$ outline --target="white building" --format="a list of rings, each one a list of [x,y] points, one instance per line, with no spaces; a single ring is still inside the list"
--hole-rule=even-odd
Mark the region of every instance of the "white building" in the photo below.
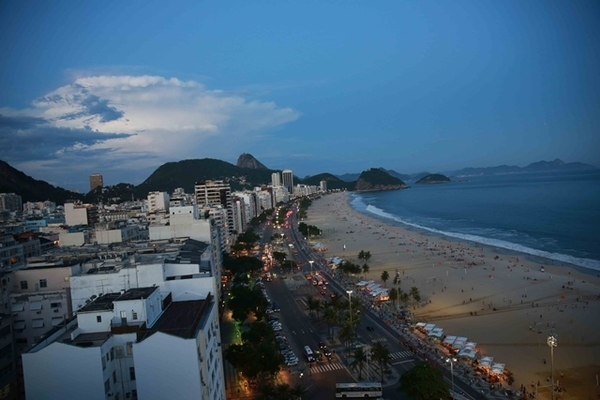
[[[293,174],[292,170],[287,169],[282,171],[282,175],[283,185],[288,191],[291,194],[293,194],[294,183],[293,182]]]
[[[157,213],[161,211],[169,212],[169,204],[170,198],[167,192],[160,192],[156,191],[154,192],[150,192],[147,197],[148,211],[150,213]]]
[[[76,203],[65,203],[64,207],[65,217],[65,221],[66,225],[70,226],[85,225],[91,225],[95,223],[97,219],[97,208],[95,205]]]
[[[27,400],[46,399],[160,399],[188,399],[225,400],[225,392],[217,305],[211,293],[203,297],[195,294],[193,299],[177,301],[171,293],[164,293],[157,287],[144,287],[116,293],[109,293],[95,299],[78,312],[76,319],[41,342],[23,356],[23,368]]]
[[[281,177],[280,173],[278,172],[274,172],[271,176],[271,183],[273,187],[275,187],[282,186]]]

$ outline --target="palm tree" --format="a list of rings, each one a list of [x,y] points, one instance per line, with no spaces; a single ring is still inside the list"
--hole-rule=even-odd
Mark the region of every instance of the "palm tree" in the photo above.
[[[342,326],[338,332],[338,337],[340,341],[344,343],[346,348],[348,348],[348,343],[353,341],[354,335],[354,329],[350,323],[347,323]]]
[[[389,278],[389,273],[387,271],[383,271],[381,275],[381,279],[384,283],[384,286],[386,286],[386,282]]]
[[[314,310],[316,311],[317,315],[317,320],[319,320],[320,316],[320,312],[323,308],[323,305],[320,299],[316,298],[314,300],[315,304],[314,305]]]
[[[293,398],[300,398],[305,394],[307,393],[307,389],[303,386],[298,384],[291,388],[290,394],[292,397]]]
[[[417,304],[419,302],[421,298],[419,290],[416,286],[412,286],[414,287],[411,287],[410,294],[411,296]]]
[[[410,298],[408,293],[402,291],[401,293],[400,291],[399,298],[400,300],[404,305],[405,308],[408,304]]]
[[[356,347],[354,350],[352,355],[354,359],[350,365],[350,367],[354,370],[359,369],[359,380],[362,380],[362,370],[364,366],[367,361],[367,355],[362,346],[360,347]]]
[[[384,370],[389,366],[390,360],[390,352],[386,345],[380,342],[376,342],[372,348],[372,356],[373,360],[379,364],[382,384],[384,380]]]
[[[369,271],[369,267],[366,263],[364,264],[363,264],[362,268],[363,274],[365,274],[366,275]]]
[[[328,330],[329,336],[331,339],[332,335],[332,328],[337,325],[339,324],[340,319],[340,315],[338,311],[333,305],[329,304],[324,309],[324,320],[327,322],[328,326]]]
[[[389,298],[393,303],[395,308],[397,308],[397,304],[396,303],[398,299],[399,295],[398,289],[394,288],[390,289],[389,294]]]
[[[312,316],[314,311],[319,307],[319,303],[317,299],[311,296],[307,296],[305,299],[306,304],[310,314]]]

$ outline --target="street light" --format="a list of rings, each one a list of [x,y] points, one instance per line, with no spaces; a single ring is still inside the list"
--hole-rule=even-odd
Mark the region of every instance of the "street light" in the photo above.
[[[352,290],[348,290],[346,291],[349,296],[349,315],[351,327],[352,327],[352,309],[351,298]]]
[[[457,361],[457,359],[455,358],[447,358],[446,360],[447,364],[449,361],[451,368],[451,373],[452,391],[452,398],[454,398],[455,389],[454,380],[453,367],[453,363]]]
[[[556,336],[552,334],[548,337],[547,342],[551,350],[551,386],[552,394],[551,396],[552,400],[554,400],[555,397],[554,392],[554,375],[553,356],[554,348],[557,347],[557,340]]]
[[[309,262],[311,269],[311,275],[313,271],[313,266],[314,260],[310,260]]]

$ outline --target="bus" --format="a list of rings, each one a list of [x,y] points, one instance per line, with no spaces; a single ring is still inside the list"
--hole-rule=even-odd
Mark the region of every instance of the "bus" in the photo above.
[[[382,390],[382,384],[378,382],[361,382],[357,383],[336,383],[336,398],[379,398],[383,395]]]
[[[315,361],[314,354],[309,346],[305,346],[304,349],[304,353],[306,357],[308,362],[312,362]]]

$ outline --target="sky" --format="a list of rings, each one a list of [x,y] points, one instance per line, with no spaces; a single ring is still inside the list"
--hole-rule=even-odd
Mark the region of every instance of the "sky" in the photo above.
[[[23,1],[0,1],[0,159],[31,176],[61,187],[88,192],[90,173],[103,173],[105,186],[122,182],[139,184],[163,163],[188,159],[215,158],[235,164],[240,153],[250,153],[271,169],[292,169],[298,177],[323,173],[357,173],[372,167],[382,167],[402,173],[433,172],[506,164],[523,166],[541,160],[583,161],[600,167],[600,4],[597,0],[357,1],[126,1]]]

